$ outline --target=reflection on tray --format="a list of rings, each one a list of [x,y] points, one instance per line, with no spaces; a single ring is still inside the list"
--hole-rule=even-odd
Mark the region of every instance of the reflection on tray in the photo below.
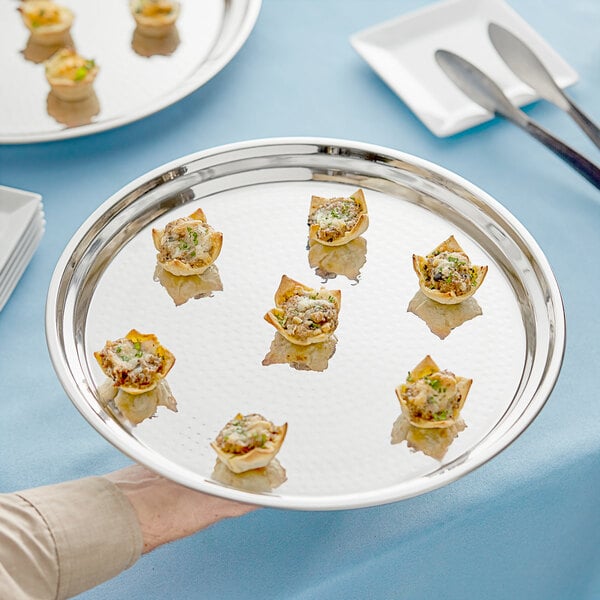
[[[274,364],[288,364],[293,368],[299,370],[306,370],[322,372],[327,369],[329,360],[335,352],[337,342],[337,338],[333,335],[323,342],[305,345],[292,344],[277,332],[273,340],[269,351],[262,362],[262,366],[268,366]]]
[[[132,49],[139,55],[145,57],[150,57],[156,55],[168,56],[174,53],[180,43],[180,38],[179,33],[176,27],[172,27],[170,31],[163,37],[158,38],[146,35],[137,28],[134,31],[131,43]]]
[[[258,493],[270,492],[284,483],[287,479],[286,472],[277,459],[272,460],[267,466],[257,469],[246,471],[242,473],[235,473],[228,468],[221,461],[217,459],[212,475],[213,479],[224,485],[244,491]]]
[[[197,299],[207,297],[211,297],[215,291],[222,291],[223,287],[217,266],[213,264],[210,266],[200,275],[177,276],[165,270],[161,265],[157,263],[154,273],[154,280],[159,282],[166,290],[177,306],[182,305],[192,298]]]
[[[58,122],[70,127],[75,127],[85,125],[91,123],[93,118],[100,113],[100,107],[98,99],[94,91],[93,93],[85,99],[75,102],[71,102],[59,99],[53,92],[49,92],[47,99],[47,113]]]
[[[449,335],[452,330],[458,327],[467,321],[483,314],[481,307],[473,297],[469,298],[461,303],[452,305],[444,305],[429,299],[419,290],[411,300],[406,311],[413,313],[424,321],[432,332],[442,340]]]
[[[315,268],[315,273],[319,276],[325,279],[330,279],[334,278],[338,275],[343,275],[349,279],[358,281],[360,270],[366,261],[367,242],[365,238],[361,236],[343,245],[337,246],[326,246],[309,239],[308,250],[309,264],[311,268]]]
[[[409,448],[415,451],[419,451],[437,460],[442,460],[448,449],[460,432],[467,427],[462,419],[457,420],[454,424],[449,427],[443,428],[420,428],[413,425],[401,414],[394,423],[391,434],[391,444],[398,444],[406,441]]]
[[[159,406],[164,406],[177,413],[177,403],[166,380],[161,380],[153,390],[139,394],[130,394],[114,386],[112,381],[108,379],[98,388],[100,402],[120,421],[123,417],[134,426],[155,415]]]
[[[63,39],[59,42],[53,45],[49,45],[41,44],[35,40],[35,36],[30,36],[24,49],[21,51],[25,59],[36,64],[42,63],[62,48],[67,47],[72,48],[74,45],[73,40],[69,32],[66,32]]]

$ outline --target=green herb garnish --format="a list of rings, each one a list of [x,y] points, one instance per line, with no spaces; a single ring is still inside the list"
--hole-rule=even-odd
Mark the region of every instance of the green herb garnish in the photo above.
[[[440,391],[441,389],[441,383],[440,381],[436,379],[432,379],[428,377],[424,377],[424,381],[431,387],[436,391]]]
[[[84,64],[76,70],[74,77],[74,81],[79,81],[84,80],[90,70],[94,68],[95,64],[95,60],[86,60]]]
[[[74,76],[74,81],[79,81],[83,80],[86,76],[88,72],[88,69],[84,66],[82,66],[77,69]]]
[[[196,245],[198,244],[198,233],[190,227],[188,227],[186,228],[188,233],[191,237],[193,241],[193,244]]]

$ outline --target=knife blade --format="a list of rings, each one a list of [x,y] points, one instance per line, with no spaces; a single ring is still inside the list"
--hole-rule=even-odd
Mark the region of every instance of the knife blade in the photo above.
[[[444,72],[466,96],[490,112],[502,116],[535,138],[567,163],[600,190],[600,168],[562,141],[554,136],[532,120],[522,111],[511,103],[499,86],[488,76],[467,60],[452,52],[439,48],[435,53],[435,58],[438,64]]]
[[[569,114],[596,146],[600,148],[600,129],[565,93],[558,85],[538,56],[520,39],[508,30],[496,23],[489,23],[488,32],[492,44],[502,59],[515,75],[535,91],[543,98]]]

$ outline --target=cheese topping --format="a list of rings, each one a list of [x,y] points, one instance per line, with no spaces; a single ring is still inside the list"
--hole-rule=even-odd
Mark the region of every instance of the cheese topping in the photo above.
[[[43,26],[57,24],[61,22],[63,13],[60,7],[53,2],[48,0],[29,0],[28,2],[24,2],[19,9],[24,17],[28,20],[31,27],[36,28]]]
[[[95,76],[96,65],[94,60],[84,58],[71,49],[63,49],[58,52],[48,61],[46,69],[47,75],[54,80],[59,79],[63,79],[75,82],[83,81],[90,76]]]
[[[321,297],[318,292],[298,289],[297,293],[285,301],[280,308],[282,312],[275,313],[282,327],[293,337],[300,340],[306,340],[312,337],[323,334],[331,334],[336,329],[338,322],[338,307],[334,296]]]
[[[411,414],[412,418],[430,421],[444,421],[452,417],[455,410],[460,407],[461,395],[458,389],[456,376],[449,370],[437,371],[415,381],[409,376],[406,383],[403,387],[403,395]]]
[[[167,0],[140,0],[135,9],[135,13],[149,17],[162,16],[171,14],[174,9],[174,3]]]
[[[462,295],[469,292],[476,284],[477,279],[475,270],[472,267],[468,256],[462,252],[445,252],[434,253],[426,257],[426,261],[423,267],[423,273],[425,281],[425,285],[430,289],[445,293],[451,292],[458,295]]]
[[[361,208],[358,202],[352,197],[348,198],[334,198],[309,215],[308,226],[315,224],[318,226],[317,238],[323,241],[331,242],[341,237],[355,226],[361,213]]]
[[[188,218],[181,218],[167,224],[162,235],[160,246],[159,262],[165,262],[173,260],[179,260],[188,264],[192,267],[199,267],[210,262],[213,243],[212,235],[215,231],[211,226],[201,221],[195,221]]]
[[[133,341],[127,338],[121,338],[114,341],[108,341],[104,347],[97,355],[101,367],[105,374],[112,379],[117,387],[125,386],[142,389],[154,383],[158,376],[163,376],[167,363],[166,357],[156,351],[156,345],[151,341]]]
[[[251,414],[247,415],[237,414],[235,418],[228,422],[218,435],[216,441],[217,446],[225,452],[236,454],[244,454],[255,448],[261,448],[270,449],[274,447],[274,442],[281,433],[281,428],[275,425],[260,414]]]

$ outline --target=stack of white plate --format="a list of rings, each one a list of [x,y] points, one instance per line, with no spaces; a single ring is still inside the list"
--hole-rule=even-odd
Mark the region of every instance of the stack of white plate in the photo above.
[[[37,248],[45,230],[45,220],[41,196],[38,194],[8,187],[0,186],[0,311],[4,307]]]

